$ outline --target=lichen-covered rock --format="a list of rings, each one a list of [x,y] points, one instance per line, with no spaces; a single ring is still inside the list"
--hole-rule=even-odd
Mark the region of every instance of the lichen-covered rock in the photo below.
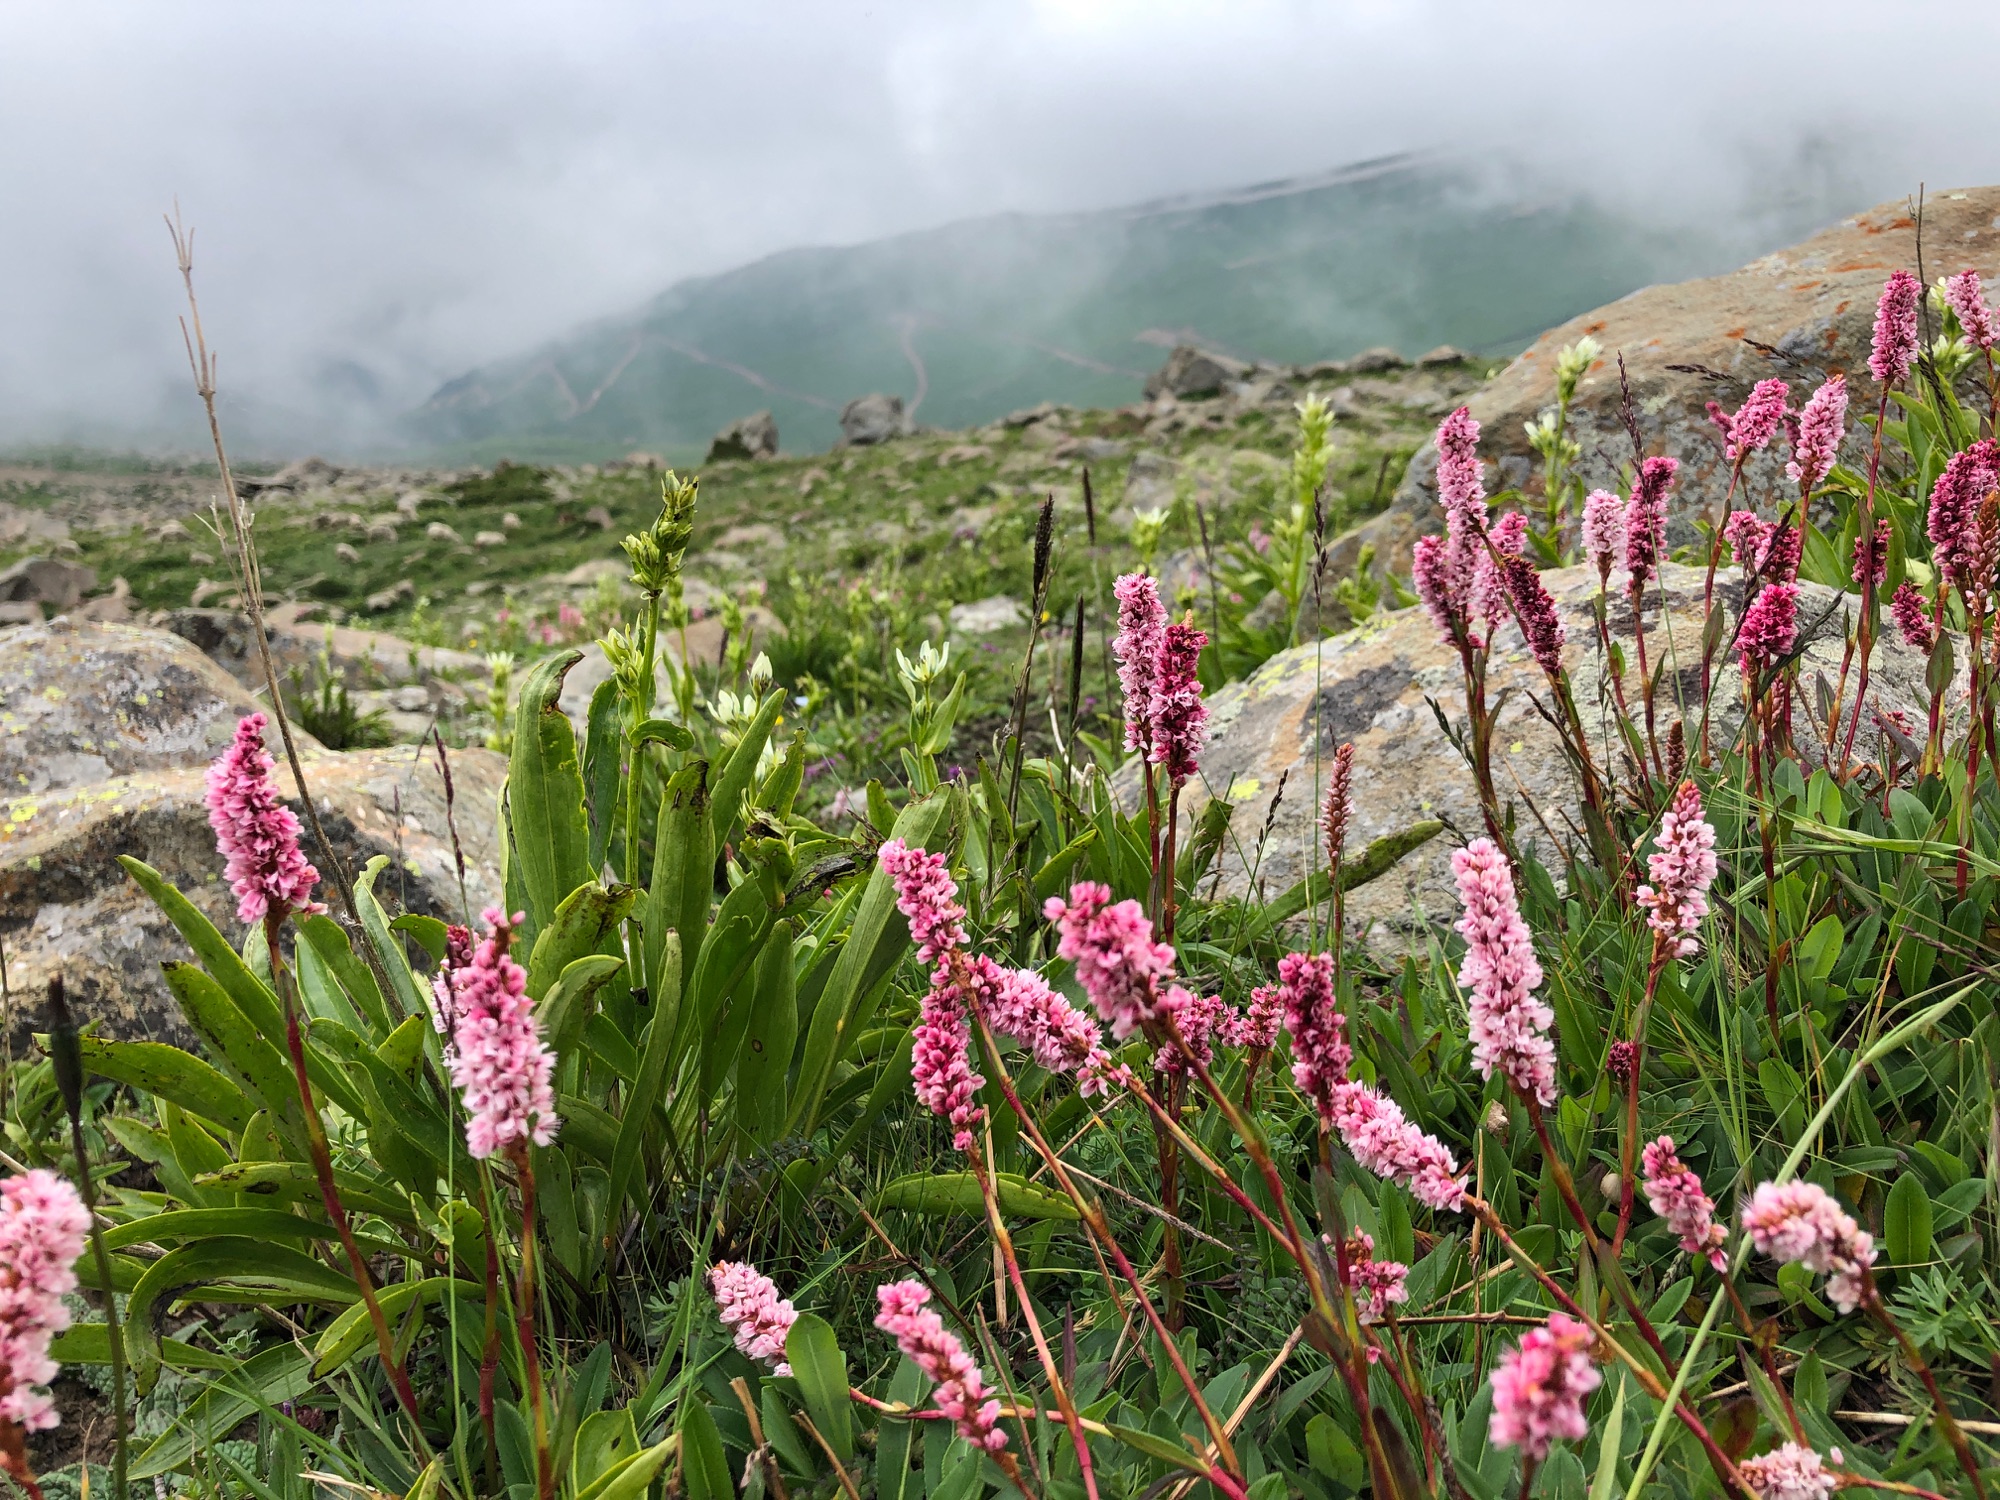
[[[93,784],[113,777],[206,764],[229,741],[238,719],[260,706],[245,688],[187,641],[172,633],[65,618],[0,633],[0,796],[20,797]]]
[[[1447,858],[1453,846],[1482,832],[1481,810],[1470,771],[1441,730],[1428,698],[1462,728],[1465,706],[1461,666],[1420,607],[1382,615],[1347,633],[1274,656],[1248,680],[1225,687],[1211,699],[1212,738],[1197,778],[1183,791],[1182,824],[1191,828],[1210,798],[1226,797],[1237,805],[1220,867],[1224,894],[1260,887],[1273,897],[1305,877],[1318,834],[1316,806],[1335,747],[1349,740],[1356,746],[1348,853],[1424,818],[1443,818],[1449,830],[1380,880],[1351,894],[1346,908],[1351,930],[1387,947],[1401,947],[1417,912],[1439,919],[1457,912]],[[1494,779],[1503,804],[1511,804],[1519,839],[1550,863],[1581,826],[1578,787],[1553,731],[1530,700],[1550,701],[1546,681],[1511,623],[1500,631],[1488,675],[1489,702],[1502,702],[1494,742]],[[1657,704],[1660,744],[1686,707],[1691,743],[1700,721],[1703,572],[1670,564],[1662,588],[1649,589],[1643,614],[1649,664],[1665,663]],[[1572,567],[1543,575],[1567,627],[1565,661],[1597,761],[1629,784],[1611,710],[1612,692],[1592,613],[1599,582],[1594,568]],[[1801,632],[1814,625],[1801,669],[1802,697],[1810,702],[1816,675],[1838,680],[1851,598],[1819,585],[1801,584]],[[1920,727],[1928,710],[1925,658],[1892,637],[1876,646],[1869,699],[1870,708],[1901,708]],[[1741,720],[1740,672],[1732,655],[1718,652],[1710,732],[1718,750],[1732,743]],[[1639,695],[1634,617],[1615,573],[1606,618],[1626,660],[1625,690],[1636,711]],[[1802,705],[1795,714],[1795,735],[1807,759],[1817,759],[1821,740]],[[1731,569],[1716,582],[1732,625],[1741,602],[1741,584]],[[1138,805],[1135,773],[1128,766],[1114,784],[1128,809]],[[1865,724],[1856,753],[1879,754],[1879,733]],[[1260,838],[1282,779],[1283,795],[1266,840]]]
[[[1610,487],[1633,452],[1621,422],[1618,353],[1624,357],[1645,452],[1673,454],[1682,461],[1674,509],[1676,543],[1686,539],[1687,517],[1721,505],[1730,470],[1704,408],[1711,399],[1733,411],[1760,378],[1783,377],[1792,385],[1794,406],[1833,371],[1844,371],[1851,387],[1849,455],[1859,451],[1879,394],[1866,366],[1876,301],[1890,271],[1917,267],[1916,227],[1907,201],[1898,199],[1843,221],[1791,248],[1775,252],[1723,276],[1643,289],[1548,331],[1466,403],[1481,425],[1490,492],[1511,486],[1539,498],[1543,469],[1522,428],[1554,405],[1556,354],[1588,334],[1603,352],[1582,379],[1571,412],[1573,433],[1582,446],[1581,471],[1588,485]],[[1990,281],[2000,273],[2000,185],[1931,194],[1925,203],[1924,268],[1933,277],[1975,267]],[[1436,506],[1434,446],[1427,444],[1413,458],[1391,508],[1359,529],[1359,538],[1375,542],[1379,559],[1407,572],[1410,541],[1442,525]],[[1788,493],[1782,440],[1746,464],[1744,492],[1754,499]],[[1352,563],[1353,542],[1334,561]]]
[[[62,974],[82,1017],[97,1019],[106,1035],[193,1043],[158,969],[162,961],[189,957],[180,935],[117,863],[117,855],[132,854],[157,868],[226,934],[241,935],[203,801],[203,769],[190,764],[0,801],[0,940],[5,942],[17,1054],[28,1033],[41,1028],[40,998],[50,977]],[[301,757],[321,823],[351,877],[378,853],[391,856],[375,887],[391,913],[409,909],[459,921],[500,900],[496,812],[506,762],[492,751],[452,751],[456,827],[465,860],[465,890],[461,895],[440,774],[434,754],[414,756],[408,748],[338,753],[313,748]],[[322,874],[321,899],[338,912],[332,877],[309,833],[304,848]],[[292,778],[281,755],[275,779],[297,807]]]

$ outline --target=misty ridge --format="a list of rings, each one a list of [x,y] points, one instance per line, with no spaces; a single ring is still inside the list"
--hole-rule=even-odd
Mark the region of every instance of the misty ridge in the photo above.
[[[1383,345],[1411,354],[1448,343],[1489,358],[1513,355],[1545,327],[1644,285],[1710,274],[1796,238],[1879,197],[1826,141],[1800,146],[1753,197],[1664,224],[1628,190],[1581,187],[1514,154],[1458,152],[1407,153],[1291,178],[1089,212],[990,215],[858,244],[788,249],[721,273],[682,279],[644,303],[425,384],[435,360],[387,333],[377,343],[285,353],[284,330],[255,325],[226,337],[222,412],[245,455],[277,458],[312,450],[346,458],[590,460],[642,449],[691,460],[720,426],[757,408],[773,410],[787,452],[822,450],[838,438],[837,414],[849,399],[874,390],[899,395],[917,424],[966,428],[1040,401],[1111,407],[1131,401],[1172,344],[1188,341],[1251,360],[1335,359]],[[105,397],[96,409],[0,419],[0,441],[185,450],[198,436],[184,379],[165,371],[152,401]],[[231,287],[216,278],[209,298],[226,311]],[[266,335],[276,350],[237,347]]]

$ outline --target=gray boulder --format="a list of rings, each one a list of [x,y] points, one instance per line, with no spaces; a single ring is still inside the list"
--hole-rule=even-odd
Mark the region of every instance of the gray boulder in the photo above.
[[[1247,375],[1251,367],[1241,360],[1192,345],[1179,345],[1172,350],[1164,364],[1147,379],[1144,391],[1149,400],[1168,393],[1178,399],[1195,399],[1216,395]]]
[[[36,603],[54,614],[74,608],[97,584],[97,574],[84,564],[43,556],[23,558],[0,572],[0,602]]]
[[[902,397],[872,392],[851,401],[842,409],[839,419],[845,444],[855,446],[875,445],[906,434],[909,430]]]
[[[711,442],[706,461],[715,462],[720,460],[773,458],[777,456],[779,443],[777,424],[771,410],[765,409],[737,419],[720,430]]]

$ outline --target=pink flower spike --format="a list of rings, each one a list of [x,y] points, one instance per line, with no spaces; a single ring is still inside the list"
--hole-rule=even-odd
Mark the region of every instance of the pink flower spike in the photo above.
[[[986,1019],[995,1034],[1012,1038],[1026,1048],[1036,1064],[1050,1072],[1072,1074],[1079,1079],[1079,1091],[1086,1096],[1105,1092],[1116,1071],[1102,1042],[1098,1025],[1032,970],[1002,971],[992,989]]]
[[[990,1398],[979,1369],[955,1335],[945,1329],[937,1314],[926,1306],[930,1292],[920,1281],[912,1279],[879,1286],[876,1327],[894,1338],[901,1352],[920,1368],[935,1385],[934,1398],[938,1409],[954,1420],[960,1436],[983,1451],[998,1452],[1007,1446],[1007,1436],[998,1426],[999,1400]]]
[[[1811,1182],[1795,1180],[1783,1184],[1761,1183],[1742,1212],[1742,1222],[1758,1252],[1782,1263],[1800,1262],[1814,1273],[1828,1275],[1827,1294],[1843,1314],[1858,1308],[1866,1290],[1867,1274],[1876,1257],[1871,1236],[1843,1211],[1829,1194]]]
[[[1208,643],[1208,635],[1191,624],[1178,622],[1167,625],[1158,659],[1158,676],[1150,714],[1152,727],[1150,759],[1166,769],[1170,782],[1178,788],[1198,769],[1200,753],[1206,741],[1207,710],[1197,672],[1199,656]]]
[[[1637,888],[1637,903],[1648,912],[1648,926],[1668,940],[1672,953],[1685,958],[1699,949],[1693,934],[1709,911],[1705,893],[1717,874],[1714,828],[1706,821],[1699,792],[1692,779],[1682,783],[1668,812],[1663,815],[1654,853],[1647,858],[1651,883]]]
[[[1667,500],[1677,480],[1678,460],[1668,457],[1654,457],[1643,460],[1625,515],[1626,566],[1635,594],[1655,574],[1666,553]]]
[[[1136,900],[1111,904],[1109,887],[1087,880],[1073,885],[1068,902],[1053,896],[1045,903],[1044,914],[1059,929],[1058,955],[1074,962],[1078,982],[1120,1043],[1158,1014],[1163,1005],[1162,986],[1172,979],[1174,955],[1171,946],[1154,941],[1152,927]]]
[[[1792,457],[1787,466],[1787,475],[1797,485],[1802,495],[1810,496],[1826,477],[1835,463],[1844,432],[1848,395],[1844,377],[1837,372],[1815,390],[1798,416],[1796,432],[1792,436]]]
[[[1706,1259],[1717,1272],[1725,1271],[1727,1260],[1723,1249],[1727,1233],[1714,1219],[1715,1204],[1704,1192],[1699,1176],[1678,1159],[1673,1138],[1664,1135],[1646,1145],[1642,1152],[1643,1182],[1647,1200],[1654,1213],[1667,1221],[1686,1253]]]
[[[1935,631],[1928,609],[1928,602],[1914,584],[1906,580],[1898,588],[1892,598],[1890,608],[1892,616],[1904,641],[1913,648],[1928,655],[1935,648]]]
[[[1460,965],[1459,981],[1472,992],[1469,1007],[1474,1064],[1489,1079],[1497,1070],[1525,1095],[1547,1107],[1556,1099],[1554,1047],[1546,1032],[1554,1018],[1552,1010],[1531,993],[1544,977],[1534,954],[1531,935],[1518,910],[1514,886],[1505,856],[1490,839],[1480,838],[1452,856],[1452,868],[1465,913],[1455,928],[1466,940],[1468,950]]]
[[[1946,286],[1946,299],[1957,317],[1968,343],[1976,349],[1990,353],[1996,346],[1996,330],[1993,310],[1985,301],[1980,275],[1976,269],[1969,268],[1948,279]]]
[[[1451,1153],[1439,1142],[1409,1121],[1395,1101],[1364,1084],[1345,1080],[1331,1089],[1331,1124],[1358,1164],[1378,1177],[1402,1184],[1420,1201],[1435,1209],[1459,1211],[1465,1194]]]
[[[1521,556],[1526,543],[1527,529],[1526,518],[1519,511],[1509,511],[1500,516],[1488,532],[1487,544],[1476,544],[1473,577],[1472,602],[1473,613],[1486,621],[1490,632],[1507,618],[1509,597],[1505,571],[1508,561]]]
[[[1336,750],[1328,778],[1328,787],[1321,811],[1321,830],[1329,869],[1339,866],[1352,812],[1352,774],[1355,751],[1352,742],[1343,742]]]
[[[1358,1322],[1365,1326],[1379,1324],[1387,1314],[1389,1307],[1407,1302],[1408,1265],[1400,1262],[1374,1259],[1374,1238],[1358,1230],[1344,1245],[1346,1263],[1346,1285],[1354,1292]]]
[[[1488,1436],[1494,1444],[1518,1448],[1538,1462],[1546,1458],[1555,1439],[1582,1440],[1588,1429],[1582,1404],[1603,1379],[1590,1359],[1594,1338],[1588,1326],[1561,1312],[1553,1312],[1545,1328],[1529,1330],[1517,1348],[1505,1353],[1491,1375],[1493,1403]]]
[[[552,1074],[556,1058],[543,1041],[532,1003],[525,994],[526,973],[508,952],[514,927],[525,919],[522,913],[509,920],[501,908],[489,908],[482,914],[490,932],[477,946],[468,965],[451,973],[456,1025],[451,1080],[461,1090],[467,1115],[467,1151],[478,1160],[532,1143],[544,1147],[552,1141],[561,1123],[555,1112]]]
[[[1788,1441],[1770,1452],[1738,1461],[1738,1472],[1759,1500],[1822,1500],[1841,1485],[1838,1473],[1825,1469],[1819,1453],[1792,1441]]]
[[[1119,610],[1119,630],[1111,648],[1119,664],[1119,678],[1124,700],[1124,746],[1127,751],[1137,751],[1153,758],[1153,715],[1160,684],[1161,661],[1166,639],[1166,614],[1155,579],[1141,572],[1119,576],[1113,587]]]
[[[1265,1052],[1274,1047],[1284,1018],[1283,991],[1282,986],[1264,985],[1253,989],[1247,1007],[1242,1013],[1225,1020],[1221,1039],[1225,1045]]]
[[[1781,425],[1787,409],[1789,390],[1784,380],[1772,378],[1757,382],[1747,399],[1733,416],[1725,414],[1716,403],[1709,403],[1709,415],[1721,431],[1725,441],[1725,456],[1733,464],[1768,445]]]
[[[1796,641],[1798,589],[1790,582],[1771,583],[1760,591],[1740,622],[1738,636],[1739,657],[1745,674],[1770,667],[1792,650]]]
[[[1752,510],[1737,510],[1730,513],[1723,527],[1723,536],[1735,560],[1747,576],[1755,576],[1763,565],[1776,523],[1766,522]]]
[[[1918,305],[1922,289],[1915,276],[1906,270],[1898,269],[1888,279],[1879,298],[1869,361],[1870,372],[1879,384],[1892,387],[1907,378],[1910,361],[1918,340]]]
[[[877,861],[896,884],[898,908],[908,920],[919,962],[930,963],[965,945],[965,934],[961,925],[966,913],[956,899],[958,889],[948,872],[948,858],[942,853],[930,853],[893,838],[881,845]]]
[[[1474,532],[1483,532],[1486,500],[1481,463],[1477,453],[1481,426],[1464,405],[1449,414],[1436,430],[1435,441],[1438,454],[1437,483],[1440,505],[1447,514],[1477,515],[1479,523]]]
[[[1205,1067],[1212,1063],[1214,1042],[1220,1040],[1226,1043],[1235,1013],[1218,995],[1203,997],[1176,990],[1179,1003],[1172,1008],[1175,1026],[1187,1048]],[[1194,1074],[1178,1049],[1169,1044],[1163,1044],[1154,1052],[1155,1071],[1170,1075]]]
[[[1976,516],[1983,495],[2000,485],[2000,447],[1989,437],[1950,457],[1932,486],[1927,513],[1927,534],[1932,544],[1934,564],[1963,586],[1969,579],[1973,554],[1978,550]]]
[[[748,1263],[724,1261],[712,1266],[709,1275],[710,1288],[723,1324],[733,1330],[735,1347],[751,1359],[772,1365],[775,1375],[788,1376],[793,1372],[785,1359],[785,1340],[798,1314],[789,1300],[779,1298],[775,1284]]]
[[[219,851],[226,859],[226,876],[238,901],[238,919],[246,924],[294,913],[320,912],[326,908],[311,899],[320,875],[299,850],[299,819],[281,801],[269,775],[275,763],[265,750],[263,736],[267,721],[260,711],[240,720],[232,744],[207,768],[205,802]]]
[[[941,959],[935,969],[913,1033],[912,1082],[916,1099],[953,1126],[953,1148],[967,1152],[976,1146],[975,1128],[986,1116],[976,1097],[985,1080],[971,1066],[970,1011],[975,998],[968,990],[989,988],[999,977],[998,969],[982,956],[968,961],[955,953]]]
[[[1335,1122],[1337,1089],[1347,1078],[1353,1052],[1344,1035],[1345,1021],[1334,990],[1334,962],[1330,952],[1312,953],[1288,953],[1279,958],[1277,994],[1292,1043],[1294,1083],[1315,1102],[1323,1128],[1332,1128]]]
[[[1623,556],[1625,545],[1624,504],[1615,492],[1599,489],[1586,496],[1581,532],[1582,549],[1599,570],[1601,578],[1606,578]]]
[[[1464,616],[1465,600],[1470,591],[1470,579],[1460,579],[1453,566],[1453,558],[1445,538],[1433,534],[1417,537],[1412,547],[1412,576],[1415,589],[1443,644],[1453,649],[1467,632],[1467,622]]]
[[[1856,584],[1865,587],[1878,587],[1885,581],[1892,530],[1891,522],[1885,517],[1877,521],[1871,535],[1865,537],[1857,535],[1853,555],[1852,579]]]
[[[1513,556],[1504,563],[1504,576],[1527,644],[1537,663],[1553,682],[1564,670],[1563,651],[1566,640],[1565,627],[1538,570],[1523,557]]]
[[[0,1183],[0,1419],[32,1432],[59,1426],[60,1417],[47,1387],[60,1371],[49,1352],[53,1336],[71,1325],[71,1313],[64,1299],[79,1286],[73,1265],[83,1253],[91,1221],[79,1194],[70,1181],[46,1169],[33,1169]]]

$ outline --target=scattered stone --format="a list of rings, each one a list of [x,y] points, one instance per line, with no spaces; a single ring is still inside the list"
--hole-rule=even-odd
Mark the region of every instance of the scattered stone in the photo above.
[[[132,594],[127,580],[122,576],[116,576],[110,591],[85,600],[68,613],[76,618],[111,623],[123,623],[130,620],[132,613],[131,604]]]
[[[502,531],[481,530],[476,532],[473,542],[474,548],[487,549],[503,546],[508,542],[508,536]]]
[[[1020,429],[1053,416],[1059,411],[1056,403],[1045,401],[1032,407],[1020,409],[1011,412],[1001,419],[1000,425],[1005,429]]]
[[[592,588],[604,581],[623,582],[628,578],[631,570],[629,563],[609,558],[600,558],[577,565],[562,575],[560,581],[565,586],[571,588]]]
[[[981,444],[965,443],[947,447],[938,454],[937,463],[940,468],[948,468],[960,463],[985,461],[991,458],[991,449]]]
[[[1415,363],[1418,369],[1426,369],[1457,366],[1472,363],[1473,355],[1450,344],[1442,344],[1418,357]]]
[[[1172,458],[1152,450],[1143,449],[1134,454],[1128,470],[1124,495],[1124,505],[1130,510],[1147,510],[1171,505],[1179,466]]]
[[[1410,361],[1395,349],[1384,346],[1378,346],[1363,351],[1343,362],[1347,374],[1375,374],[1391,372],[1410,368]]]
[[[416,590],[412,580],[405,578],[381,590],[371,593],[365,598],[365,608],[372,613],[383,613],[415,598]]]
[[[368,525],[364,539],[370,543],[395,544],[398,539],[397,526],[386,520],[377,520]]]
[[[1216,395],[1248,373],[1250,366],[1239,359],[1183,343],[1175,347],[1162,367],[1147,379],[1143,392],[1150,399],[1165,393],[1180,399],[1190,399]]]
[[[843,409],[839,418],[844,444],[850,446],[866,446],[878,444],[907,434],[910,429],[901,396],[872,393],[850,401]]]
[[[410,491],[399,496],[395,503],[395,508],[398,514],[412,520],[417,517],[420,507],[426,496],[420,491]]]
[[[1021,430],[1021,441],[1025,447],[1040,450],[1050,450],[1069,439],[1071,435],[1064,431],[1052,416],[1029,424]]]
[[[58,614],[71,609],[96,586],[97,576],[94,570],[84,565],[49,557],[37,556],[23,559],[0,571],[0,602],[35,602]]]
[[[351,566],[359,564],[361,560],[361,554],[358,549],[346,542],[336,543],[334,550],[336,558],[340,561]]]
[[[0,602],[0,627],[38,623],[44,618],[42,606],[35,601]]]
[[[227,591],[229,585],[202,577],[191,591],[190,601],[191,607],[200,608],[208,598]]]
[[[965,636],[986,635],[1027,623],[1027,612],[1020,601],[1009,596],[997,595],[985,599],[953,606],[949,611],[948,624],[952,633]]]
[[[504,512],[501,522],[502,529],[508,531],[518,530],[522,527],[523,523],[520,517],[512,511]]]
[[[459,543],[462,539],[459,533],[450,524],[440,521],[432,521],[426,526],[425,535],[427,540]]]
[[[737,419],[720,430],[711,442],[706,461],[712,463],[720,460],[776,458],[779,445],[778,430],[772,411],[765,409]]]
[[[606,507],[600,504],[590,507],[584,514],[584,520],[598,526],[601,531],[609,532],[614,529],[616,522]]]

